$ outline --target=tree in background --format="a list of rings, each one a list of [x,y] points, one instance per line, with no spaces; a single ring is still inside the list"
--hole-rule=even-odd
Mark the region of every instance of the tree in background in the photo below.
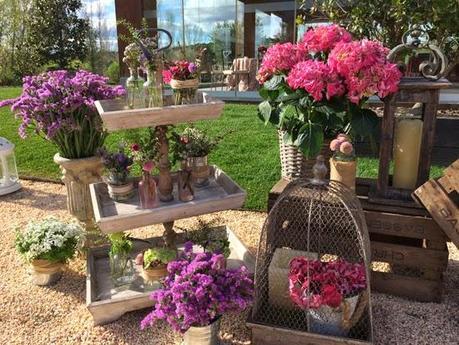
[[[394,47],[401,43],[403,33],[416,24],[422,25],[428,32],[430,37],[446,54],[450,60],[449,70],[459,63],[459,1],[455,0],[361,0],[357,1],[335,0],[312,0],[312,7],[311,0],[301,0],[303,13],[299,17],[300,21],[307,22],[326,17],[331,21],[341,24],[357,38],[365,37],[382,41],[387,47]]]
[[[32,8],[28,16],[29,20],[29,31],[27,35],[26,41],[29,51],[40,65],[47,64],[54,67],[62,69],[67,69],[71,64],[72,60],[84,60],[87,53],[87,41],[89,29],[89,24],[87,20],[79,16],[79,11],[83,10],[81,0],[33,0]]]

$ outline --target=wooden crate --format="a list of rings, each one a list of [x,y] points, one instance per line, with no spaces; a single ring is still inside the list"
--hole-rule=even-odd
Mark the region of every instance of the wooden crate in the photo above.
[[[371,341],[364,341],[347,338],[329,336],[287,329],[253,322],[249,316],[249,318],[246,325],[252,330],[252,345],[279,345],[283,344],[294,345],[370,345],[374,343]]]
[[[374,181],[369,179],[358,179],[356,191],[364,211],[370,236],[373,266],[372,279],[372,289],[376,291],[427,302],[440,302],[442,293],[443,273],[446,269],[448,261],[447,238],[435,221],[431,218],[426,210],[416,205],[404,207],[381,203],[368,202],[368,193]],[[289,183],[281,179],[272,189],[268,198],[268,210],[272,208],[278,197]]]
[[[108,255],[109,245],[104,247],[90,248],[87,255],[86,301],[87,308],[93,316],[94,324],[97,325],[113,322],[128,312],[145,308],[150,307],[154,304],[149,297],[152,291],[160,287],[160,283],[155,283],[151,285],[145,284],[141,272],[141,267],[136,266],[136,275],[134,281],[128,286],[120,288],[115,288],[111,282]],[[250,273],[254,274],[255,264],[255,259],[242,242],[228,227],[224,226],[214,228],[217,231],[226,231],[230,245],[230,255],[227,261],[228,268],[234,268],[245,265]],[[133,256],[151,247],[160,245],[164,242],[162,237],[156,237],[145,240],[148,242],[134,241]],[[181,232],[178,236],[178,243],[184,243],[184,234]]]

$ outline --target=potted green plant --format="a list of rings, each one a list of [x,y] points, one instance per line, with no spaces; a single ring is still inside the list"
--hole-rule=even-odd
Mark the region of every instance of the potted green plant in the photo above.
[[[194,127],[188,127],[180,134],[174,133],[173,135],[175,139],[173,150],[175,159],[187,160],[187,164],[191,171],[192,181],[196,187],[206,187],[209,183],[210,170],[208,163],[208,154],[217,146],[218,140],[211,139],[205,132]]]
[[[31,266],[33,280],[36,285],[46,285],[53,284],[61,278],[62,270],[69,259],[73,258],[77,250],[82,243],[84,235],[80,226],[74,223],[66,223],[54,218],[48,218],[41,221],[29,222],[23,232],[17,231],[15,242],[16,249]]]
[[[132,246],[132,242],[128,234],[124,234],[122,231],[108,235],[111,244],[109,252],[109,258],[111,277],[115,286],[122,286],[131,283],[134,278],[134,269],[131,256]]]
[[[69,212],[82,222],[87,222],[93,218],[93,214],[89,188],[89,184],[100,181],[103,167],[100,159],[96,154],[98,149],[103,146],[107,133],[103,128],[101,119],[94,104],[95,100],[112,99],[124,95],[125,91],[121,86],[111,87],[108,83],[108,78],[81,70],[73,74],[62,69],[24,78],[22,95],[17,98],[0,102],[0,106],[12,105],[11,110],[16,113],[21,122],[19,133],[23,139],[27,136],[27,129],[31,129],[56,146],[58,152],[54,157],[54,161],[60,165],[63,175],[62,179],[67,189],[67,205]]]
[[[105,148],[100,149],[98,152],[107,173],[106,180],[110,197],[117,201],[124,201],[129,199],[132,197],[134,190],[134,186],[133,182],[129,177],[130,169],[133,163],[133,159],[126,154],[124,149],[124,145],[120,145],[116,152],[110,152]]]
[[[168,263],[176,259],[177,255],[177,251],[176,250],[164,247],[157,247],[155,248],[151,248],[147,250],[143,253],[143,267],[144,277],[149,281],[156,281],[166,276],[167,276],[167,267]]]
[[[261,85],[260,92],[263,102],[259,104],[258,114],[263,123],[275,125],[279,132],[282,169],[282,176],[287,179],[310,176],[315,157],[319,152],[326,157],[330,155],[328,148],[329,141],[339,133],[350,133],[354,136],[372,136],[378,128],[378,119],[376,113],[365,106],[369,97],[375,95],[383,98],[397,91],[401,75],[396,65],[387,60],[388,51],[380,42],[367,40],[353,41],[351,35],[344,29],[336,25],[327,25],[308,30],[298,44],[288,43],[276,44],[267,49],[260,67],[257,77]]]

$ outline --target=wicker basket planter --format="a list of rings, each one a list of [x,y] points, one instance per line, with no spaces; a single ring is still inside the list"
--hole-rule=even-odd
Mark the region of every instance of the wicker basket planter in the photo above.
[[[150,282],[157,281],[167,276],[168,272],[167,271],[167,265],[159,265],[161,266],[146,268],[148,269],[143,268],[143,277],[145,280]]]
[[[285,144],[283,137],[284,135],[284,131],[278,131],[280,154],[282,178],[290,181],[299,178],[312,178],[312,168],[315,163],[315,156],[308,159],[301,153],[296,146]],[[332,155],[332,153],[329,148],[330,141],[329,139],[325,139],[319,154],[324,156],[328,171],[329,171],[329,160]]]

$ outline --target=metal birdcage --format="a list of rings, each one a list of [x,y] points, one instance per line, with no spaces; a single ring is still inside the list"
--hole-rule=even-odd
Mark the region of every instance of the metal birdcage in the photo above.
[[[255,277],[255,303],[248,323],[252,330],[253,344],[314,344],[314,337],[335,339],[340,338],[350,338],[368,343],[372,342],[372,322],[370,300],[370,277],[369,273],[370,253],[369,237],[362,209],[358,200],[353,192],[340,182],[323,180],[326,173],[323,157],[319,156],[314,167],[314,179],[301,179],[291,182],[280,196],[268,216],[263,227],[258,250]],[[360,274],[360,287],[349,285],[353,278],[348,277]],[[273,341],[266,342],[267,332],[274,332],[268,338]],[[297,274],[293,278],[289,280],[289,273]],[[297,271],[298,265],[302,267],[301,274]]]

